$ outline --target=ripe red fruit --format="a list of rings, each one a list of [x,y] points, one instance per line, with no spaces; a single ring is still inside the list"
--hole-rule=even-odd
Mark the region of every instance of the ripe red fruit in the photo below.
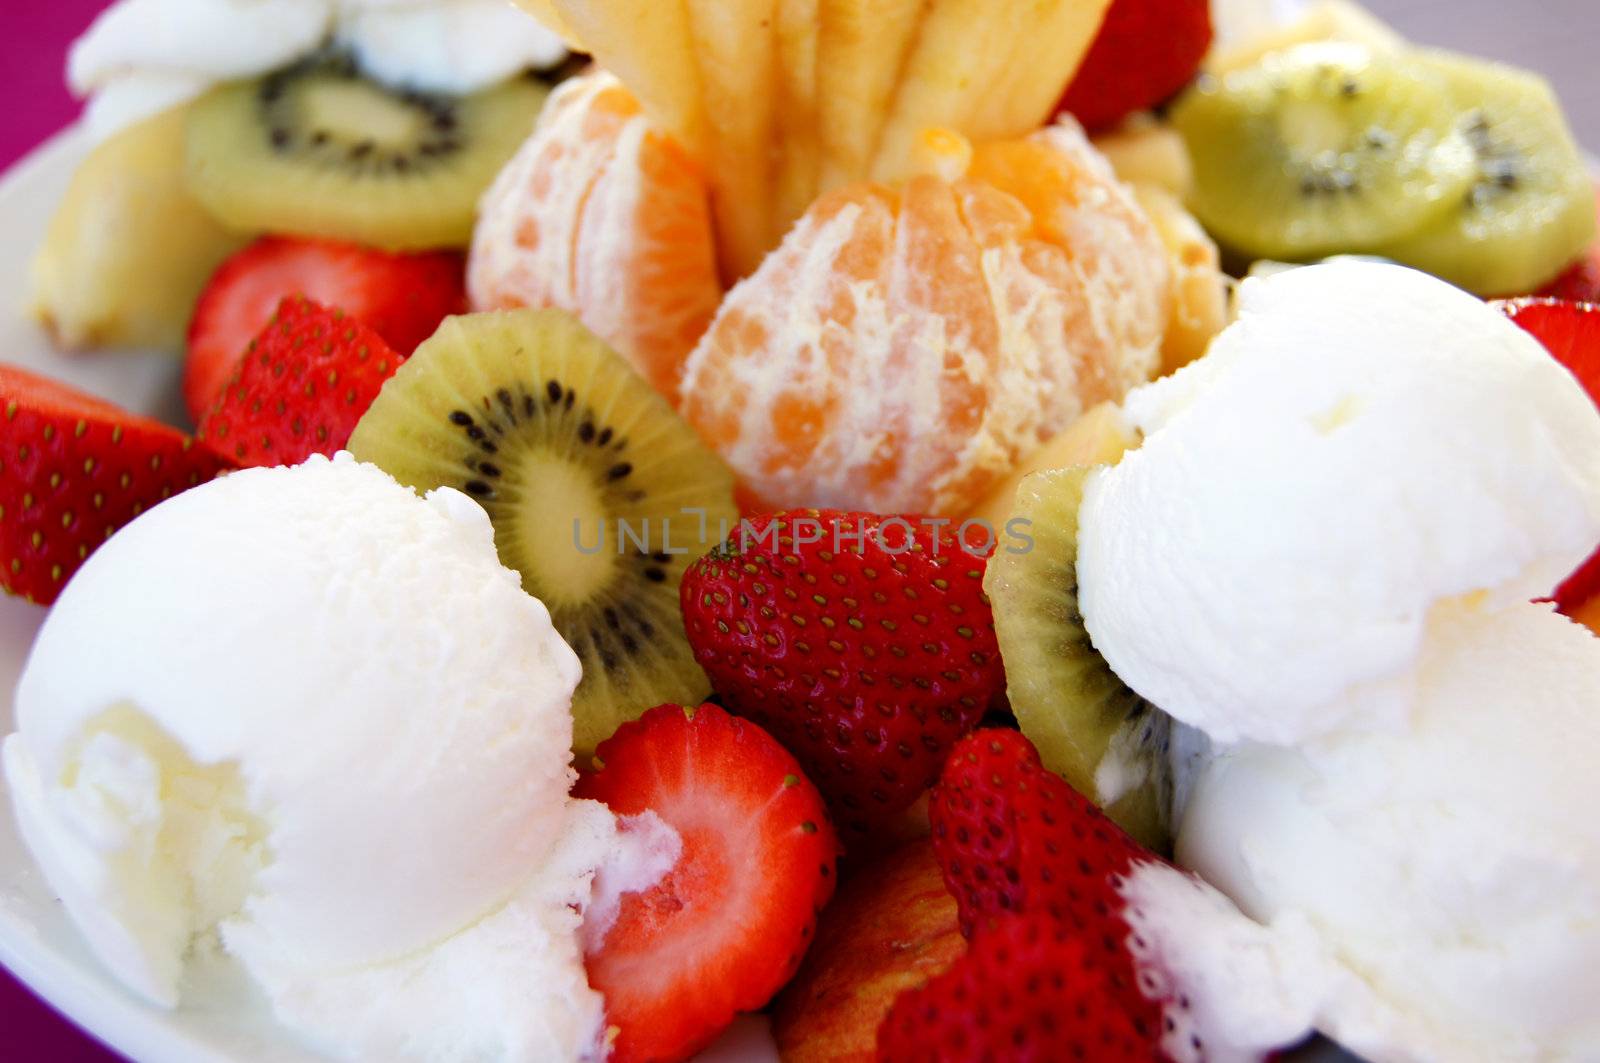
[[[955,965],[920,988],[901,993],[879,1030],[876,1057],[881,1063],[954,1063],[1005,1060],[1009,1063],[1049,1063],[1069,1059],[1093,1060],[1097,1063],[1150,1063],[1161,1058],[1154,1040],[1134,1026],[1128,1015],[1118,1008],[1106,986],[1104,975],[1089,960],[1085,943],[1052,918],[1007,915],[977,939]]]
[[[979,721],[1004,682],[989,603],[981,590],[985,559],[965,551],[949,527],[937,529],[920,520],[828,511],[798,511],[752,518],[737,534],[690,567],[681,585],[681,602],[690,644],[727,708],[764,725],[793,752],[829,800],[840,826],[859,834],[909,806],[933,782],[951,745]]]
[[[598,746],[595,771],[582,775],[574,795],[602,801],[620,816],[652,811],[678,832],[684,846],[678,864],[650,891],[624,895],[616,922],[586,961],[590,984],[605,995],[608,1023],[618,1028],[611,1063],[684,1060],[711,1042],[740,1012],[761,1009],[796,971],[811,939],[818,914],[833,893],[838,845],[821,799],[791,755],[760,727],[708,705],[693,710],[670,705],[654,708]]]
[[[1516,323],[1539,339],[1559,362],[1570,369],[1600,407],[1600,306],[1552,299],[1524,299],[1495,304],[1511,317]],[[1595,554],[1556,590],[1553,597],[1563,612],[1571,615],[1574,610],[1600,595],[1600,547]]]
[[[0,583],[7,592],[43,604],[52,604],[69,578],[97,546],[146,509],[187,488],[208,481],[230,464],[171,427],[133,414],[67,386],[14,367],[0,366],[0,523]]]
[[[1099,33],[1060,103],[1060,109],[1074,115],[1090,131],[1114,127],[1130,114],[1156,106],[1175,95],[1194,77],[1209,49],[1213,36],[1209,0],[1113,0]]]
[[[934,848],[959,907],[964,930],[978,935],[988,919],[1011,912],[1057,918],[1089,947],[1088,959],[1103,971],[1108,992],[1141,1033],[1155,1040],[1161,1027],[1161,1006],[1139,991],[1136,966],[1126,944],[1131,930],[1121,913],[1125,905],[1118,887],[1136,864],[1157,860],[1066,782],[1044,768],[1032,743],[1017,731],[986,729],[967,737],[953,751],[930,803]]]
[[[341,311],[327,308],[300,297],[285,298],[274,317],[254,340],[215,404],[200,420],[197,437],[209,447],[242,466],[294,465],[317,453],[331,455],[344,447],[352,431],[383,385],[404,360],[375,333]]]
[[[258,240],[228,259],[215,273],[199,299],[189,330],[183,390],[186,406],[197,423],[211,407],[236,368],[250,340],[260,332],[285,297],[298,294],[325,305],[338,306],[367,325],[399,353],[407,356],[436,330],[444,316],[465,312],[464,259],[459,253],[391,254],[349,243],[269,236]]]

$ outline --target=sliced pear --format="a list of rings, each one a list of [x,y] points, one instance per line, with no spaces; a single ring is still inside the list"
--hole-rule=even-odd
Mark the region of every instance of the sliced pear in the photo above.
[[[926,0],[820,0],[817,56],[818,102],[821,159],[820,188],[825,191],[862,178],[868,171],[901,72],[916,42]]]
[[[778,169],[774,197],[774,233],[783,234],[801,216],[819,194],[820,146],[817,75],[819,42],[820,0],[778,0],[777,31],[778,99],[776,104]]]
[[[981,91],[976,112],[963,131],[978,141],[1018,137],[1048,121],[1095,39],[1111,0],[1053,0],[1034,9],[1032,22],[1023,28],[999,82]]]
[[[1193,164],[1183,138],[1175,129],[1147,114],[1134,117],[1117,129],[1092,138],[1092,143],[1108,160],[1119,178],[1132,185],[1147,185],[1164,189],[1180,199],[1187,197],[1194,187]]]
[[[1038,472],[1074,467],[1116,464],[1125,452],[1139,445],[1139,437],[1125,422],[1118,405],[1107,402],[1091,409],[1021,463],[1005,480],[994,487],[968,514],[968,519],[983,521],[995,530],[997,538],[1003,541],[1006,523],[1016,509],[1018,489],[1024,480]]]
[[[184,179],[184,140],[187,109],[180,106],[122,131],[96,148],[74,174],[32,264],[27,301],[30,313],[67,349],[110,347],[181,350],[193,306],[211,273],[247,239],[226,229],[193,198]]]
[[[698,154],[706,145],[706,118],[697,62],[684,0],[605,0],[604,4],[583,0],[534,0],[565,32],[582,41],[601,66],[611,71],[640,99],[651,119]]]
[[[1206,59],[1205,68],[1210,73],[1221,75],[1255,65],[1266,55],[1302,44],[1323,41],[1339,41],[1365,45],[1376,52],[1393,53],[1402,51],[1408,46],[1400,34],[1366,9],[1350,0],[1319,0],[1292,22],[1246,38],[1236,43],[1219,47]]]
[[[731,282],[753,271],[777,236],[773,233],[774,107],[777,94],[776,33],[777,0],[684,0],[703,97],[709,135],[705,156],[712,187],[723,274]]]
[[[1213,338],[1228,324],[1231,281],[1222,270],[1218,246],[1169,189],[1151,184],[1134,184],[1133,193],[1154,224],[1167,251],[1173,274],[1171,313],[1162,348],[1162,375],[1173,372],[1205,354]]]

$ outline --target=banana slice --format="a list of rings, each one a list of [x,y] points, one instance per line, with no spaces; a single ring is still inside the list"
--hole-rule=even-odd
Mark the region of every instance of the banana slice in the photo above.
[[[183,174],[186,109],[180,106],[122,131],[96,148],[75,173],[32,264],[28,300],[29,312],[67,349],[115,347],[180,351],[195,301],[214,269],[246,239],[225,229],[191,196]]]

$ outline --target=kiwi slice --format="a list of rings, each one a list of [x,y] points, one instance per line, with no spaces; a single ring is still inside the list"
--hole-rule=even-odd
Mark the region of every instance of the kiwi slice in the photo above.
[[[476,94],[458,97],[391,89],[363,76],[348,56],[320,56],[258,79],[224,85],[198,101],[190,112],[185,147],[186,174],[193,193],[222,223],[242,231],[262,231],[349,240],[392,250],[463,247],[469,244],[478,200],[533,128],[549,88],[533,77],[518,77]]]
[[[712,689],[687,643],[677,591],[687,565],[724,537],[737,519],[731,472],[626,361],[569,315],[557,310],[520,310],[449,318],[389,380],[351,435],[349,451],[422,492],[447,485],[473,496],[490,515],[501,560],[521,574],[524,588],[545,603],[556,627],[584,664],[573,706],[575,750],[586,756],[620,724],[661,703],[699,704]]]
[[[1595,237],[1596,217],[1592,179],[1548,82],[1536,75],[1503,65],[1446,53],[1428,52],[1411,60],[1440,79],[1453,98],[1459,128],[1474,151],[1475,179],[1466,192],[1452,200],[1448,215],[1421,233],[1380,250],[1383,255],[1435,274],[1485,297],[1524,294],[1543,287],[1582,254]]]
[[[1192,207],[1205,226],[1234,252],[1253,258],[1303,261],[1341,252],[1362,251],[1409,236],[1444,218],[1472,186],[1476,173],[1474,157],[1449,94],[1431,73],[1415,70],[1409,60],[1379,54],[1360,44],[1322,41],[1270,54],[1257,65],[1219,77],[1206,78],[1177,103],[1171,117],[1193,156],[1196,179]]]
[[[1076,565],[1078,516],[1089,468],[1075,467],[1029,475],[1018,488],[1012,519],[1027,519],[1034,545],[1023,552],[998,551],[989,561],[983,587],[991,600],[1010,704],[1023,732],[1037,746],[1044,764],[1097,804],[1136,839],[1160,852],[1169,846],[1173,783],[1168,753],[1173,720],[1127,687],[1094,648],[1079,609]]]

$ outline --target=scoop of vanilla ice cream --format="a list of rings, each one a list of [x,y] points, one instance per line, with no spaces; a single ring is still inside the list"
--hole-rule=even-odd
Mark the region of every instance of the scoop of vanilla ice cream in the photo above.
[[[220,82],[257,76],[309,56],[332,40],[353,51],[365,72],[383,82],[423,91],[460,94],[481,90],[524,69],[553,67],[567,55],[561,40],[507,0],[119,0],[100,15],[69,53],[68,80],[75,93],[91,97],[87,115],[91,135],[99,140],[160,111],[197,96]]]
[[[1600,779],[1593,767],[1600,734],[1600,639],[1543,605],[1520,604],[1501,609],[1460,606],[1441,611],[1424,642],[1415,675],[1413,724],[1408,732],[1350,731],[1291,749],[1250,744],[1223,751],[1200,772],[1178,837],[1179,860],[1221,888],[1249,914],[1267,923],[1309,920],[1346,977],[1321,984],[1317,1026],[1363,1057],[1385,1060],[1591,1060],[1600,1058],[1600,1014],[1593,1002],[1600,975]]]
[[[67,69],[69,86],[81,96],[92,96],[88,117],[91,134],[99,139],[197,95],[220,81],[256,76],[285,65],[319,48],[333,28],[334,0],[121,0],[105,10],[70,50]]]
[[[530,67],[540,69],[557,65],[567,54],[562,40],[508,0],[344,0],[340,7],[337,30],[338,39],[352,49],[363,71],[382,81],[435,91],[462,94],[488,86]]]
[[[3,758],[25,840],[96,953],[129,988],[164,1006],[179,1001],[189,950],[218,940],[264,986],[280,1017],[318,1043],[355,1058],[574,1059],[596,1050],[604,1007],[584,978],[579,924],[596,874],[615,858],[629,864],[640,888],[669,868],[677,852],[669,828],[622,831],[603,806],[570,799],[571,698],[581,666],[514,572],[498,563],[488,516],[465,495],[442,489],[424,498],[344,454],[291,469],[249,469],[177,496],[132,523],[91,556],[46,619],[16,692],[18,733],[6,739]]]
[[[1453,599],[1482,593],[1498,603],[1544,596],[1600,542],[1600,417],[1577,381],[1527,333],[1477,299],[1420,272],[1376,262],[1341,261],[1243,282],[1238,317],[1198,363],[1128,396],[1125,415],[1148,438],[1115,467],[1091,477],[1080,516],[1078,571],[1084,620],[1097,649],[1132,689],[1220,744],[1249,739],[1288,744],[1349,725],[1399,727],[1410,707],[1410,672],[1435,609]]]

